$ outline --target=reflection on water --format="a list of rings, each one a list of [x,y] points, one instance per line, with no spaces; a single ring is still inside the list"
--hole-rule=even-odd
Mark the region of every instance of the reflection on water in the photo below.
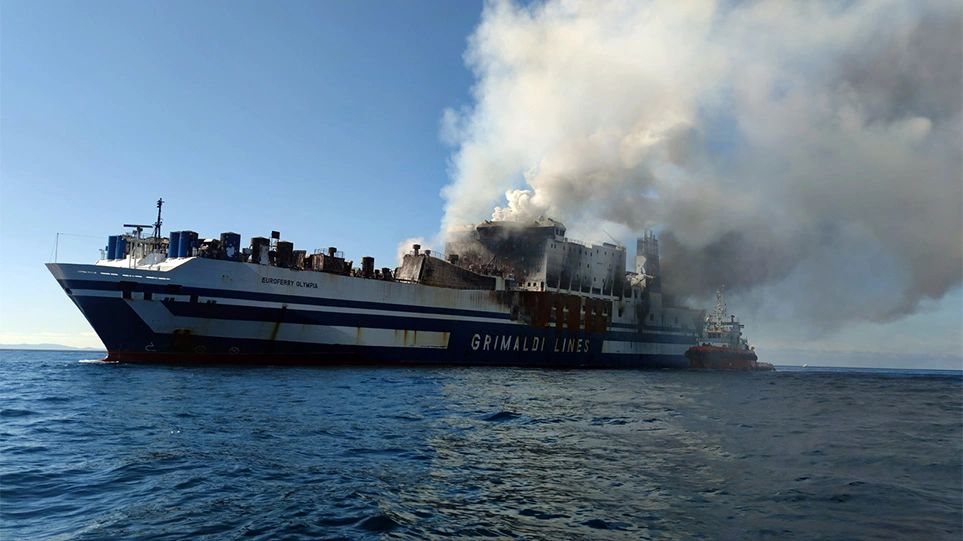
[[[606,537],[638,538],[640,533],[660,532],[675,521],[677,499],[690,488],[676,470],[680,450],[688,447],[686,435],[672,419],[680,414],[666,401],[665,391],[647,382],[631,388],[619,384],[618,373],[592,375],[595,385],[584,385],[585,374],[577,371],[463,370],[444,385],[441,395],[458,408],[435,424],[430,444],[435,453],[425,477],[411,491],[401,490],[393,508],[421,509],[425,533],[475,536],[490,535],[565,535],[582,528],[607,530]]]

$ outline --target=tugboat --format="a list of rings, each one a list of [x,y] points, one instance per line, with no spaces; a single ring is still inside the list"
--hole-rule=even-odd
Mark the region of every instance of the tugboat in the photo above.
[[[699,339],[699,344],[688,349],[684,355],[689,361],[689,369],[752,370],[766,371],[775,369],[772,364],[758,361],[754,349],[742,335],[743,325],[732,315],[727,315],[726,307],[723,296],[724,286],[717,291],[717,301],[715,313],[707,317],[703,336]]]

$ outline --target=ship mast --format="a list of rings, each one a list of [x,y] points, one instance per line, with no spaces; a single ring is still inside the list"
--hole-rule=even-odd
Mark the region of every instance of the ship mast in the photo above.
[[[726,317],[726,307],[723,296],[723,292],[725,288],[724,284],[718,289],[716,293],[717,297],[717,302],[715,311],[715,315],[716,323],[720,328],[725,321]]]
[[[153,241],[154,249],[159,250],[161,247],[161,229],[162,221],[161,214],[162,206],[164,202],[162,198],[159,198],[157,202],[157,210],[158,208],[157,220],[154,224]]]

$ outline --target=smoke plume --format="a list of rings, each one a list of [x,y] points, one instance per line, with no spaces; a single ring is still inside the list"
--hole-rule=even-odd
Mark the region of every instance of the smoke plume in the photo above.
[[[664,286],[681,295],[704,296],[722,284],[735,291],[765,291],[795,303],[799,315],[828,328],[848,321],[891,320],[917,310],[925,299],[938,299],[961,282],[963,235],[963,73],[963,7],[958,0],[746,1],[615,0],[599,2],[552,0],[521,6],[506,0],[487,3],[464,57],[476,79],[471,107],[444,112],[443,135],[454,147],[443,228],[487,218],[527,220],[542,215],[562,220],[572,233],[597,232],[602,224],[627,233],[656,228],[662,241]]]

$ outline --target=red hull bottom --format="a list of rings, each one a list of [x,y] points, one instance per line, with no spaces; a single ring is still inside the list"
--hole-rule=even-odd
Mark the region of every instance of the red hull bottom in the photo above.
[[[694,346],[685,352],[685,356],[689,361],[689,369],[737,370],[774,370],[772,363],[758,362],[756,354],[751,350],[741,350],[712,346]]]

